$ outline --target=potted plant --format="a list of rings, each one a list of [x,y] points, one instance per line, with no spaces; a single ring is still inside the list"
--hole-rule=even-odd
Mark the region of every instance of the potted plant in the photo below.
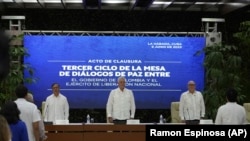
[[[206,117],[214,120],[216,116],[218,107],[226,103],[226,98],[225,93],[228,88],[232,87],[236,89],[239,93],[240,94],[238,98],[239,101],[242,101],[245,97],[246,96],[241,93],[242,86],[240,82],[241,82],[241,66],[242,60],[238,53],[238,49],[237,47],[233,45],[219,44],[215,44],[211,46],[209,46],[204,48],[205,56],[204,64],[205,70],[205,88],[203,92],[204,96],[204,99],[206,107]]]
[[[250,100],[249,90],[250,84],[250,64],[250,58],[249,60],[250,52],[250,21],[245,21],[241,23],[240,24],[239,31],[233,35],[234,39],[233,41],[236,43],[239,48],[239,50],[238,51],[242,59],[242,66],[240,72],[241,70],[241,84],[243,85],[242,92],[243,93],[246,95],[246,98],[244,102],[249,102]]]
[[[225,94],[227,89],[231,87],[235,88],[238,92],[238,103],[243,104],[247,98],[250,99],[248,93],[250,85],[249,79],[250,79],[249,71],[250,67],[250,62],[249,58],[250,54],[250,47],[249,49],[250,41],[250,21],[245,21],[240,24],[239,32],[233,34],[232,39],[227,44],[225,43],[214,44],[210,46],[205,47],[202,51],[199,51],[195,54],[205,53],[204,65],[205,69],[205,87],[203,92],[206,108],[206,117],[214,120],[216,117],[217,111],[220,106],[226,103],[226,98]]]
[[[18,36],[12,36],[11,39],[9,47],[10,67],[8,75],[1,81],[0,82],[0,107],[5,101],[17,99],[16,98],[15,93],[15,87],[19,84],[23,83],[24,82],[33,83],[36,79],[32,77],[33,75],[33,68],[28,64],[24,64],[23,61],[23,57],[27,56],[29,55],[26,49],[27,48],[24,48],[22,44],[15,44],[16,42],[22,41],[24,35],[22,34]],[[27,71],[30,76],[30,78],[25,78],[24,80],[24,72]],[[14,42],[15,42],[14,45],[13,42]]]

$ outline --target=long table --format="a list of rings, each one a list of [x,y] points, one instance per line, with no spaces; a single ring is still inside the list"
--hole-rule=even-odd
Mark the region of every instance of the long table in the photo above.
[[[46,141],[99,141],[103,140],[112,141],[145,141],[146,139],[146,127],[147,126],[138,124],[139,125],[120,125],[95,123],[87,124],[73,124],[71,123],[67,125],[45,125],[45,130],[47,137],[48,137]]]

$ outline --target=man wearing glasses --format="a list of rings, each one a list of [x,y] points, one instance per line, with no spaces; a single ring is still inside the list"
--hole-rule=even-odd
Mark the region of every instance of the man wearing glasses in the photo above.
[[[187,91],[182,93],[180,99],[179,114],[181,118],[181,119],[184,123],[194,125],[199,124],[200,120],[200,119],[204,118],[205,114],[205,106],[203,96],[201,93],[201,92],[196,90],[196,86],[194,81],[190,80],[188,83],[188,89]]]
[[[57,83],[53,83],[51,86],[53,93],[46,98],[45,106],[44,111],[44,121],[50,121],[55,122],[57,120],[68,120],[69,114],[69,105],[66,97],[60,93],[60,85]]]

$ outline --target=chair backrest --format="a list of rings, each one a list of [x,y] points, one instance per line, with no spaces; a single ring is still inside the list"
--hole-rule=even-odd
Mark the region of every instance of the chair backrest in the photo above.
[[[245,108],[246,112],[246,118],[248,123],[250,123],[250,103],[244,103],[243,106]]]
[[[41,110],[43,119],[44,117],[44,111],[45,105],[45,101],[43,101],[42,103]]]
[[[108,117],[108,113],[107,115],[108,111],[107,113],[107,107],[106,105],[106,122],[109,123],[110,123]]]
[[[171,102],[171,122],[174,123],[181,123],[181,119],[179,115],[179,102]]]

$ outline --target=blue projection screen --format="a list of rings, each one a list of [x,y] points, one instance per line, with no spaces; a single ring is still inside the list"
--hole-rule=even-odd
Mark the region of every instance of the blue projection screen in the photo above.
[[[194,80],[197,85],[197,90],[202,91],[204,86],[204,70],[203,65],[204,55],[195,56],[194,54],[205,46],[205,37],[149,37],[127,36],[50,36],[26,35],[24,38],[24,44],[31,56],[24,58],[24,63],[29,63],[33,67],[35,72],[34,77],[38,79],[37,83],[29,84],[25,84],[34,95],[35,102],[39,107],[48,95],[52,94],[51,84],[55,82],[59,83],[61,87],[61,93],[67,97],[71,108],[105,108],[109,93],[111,89],[117,88],[117,78],[120,76],[126,76],[128,88],[133,90],[137,109],[165,109],[170,108],[171,101],[179,101],[180,94],[187,90],[187,81]]]

